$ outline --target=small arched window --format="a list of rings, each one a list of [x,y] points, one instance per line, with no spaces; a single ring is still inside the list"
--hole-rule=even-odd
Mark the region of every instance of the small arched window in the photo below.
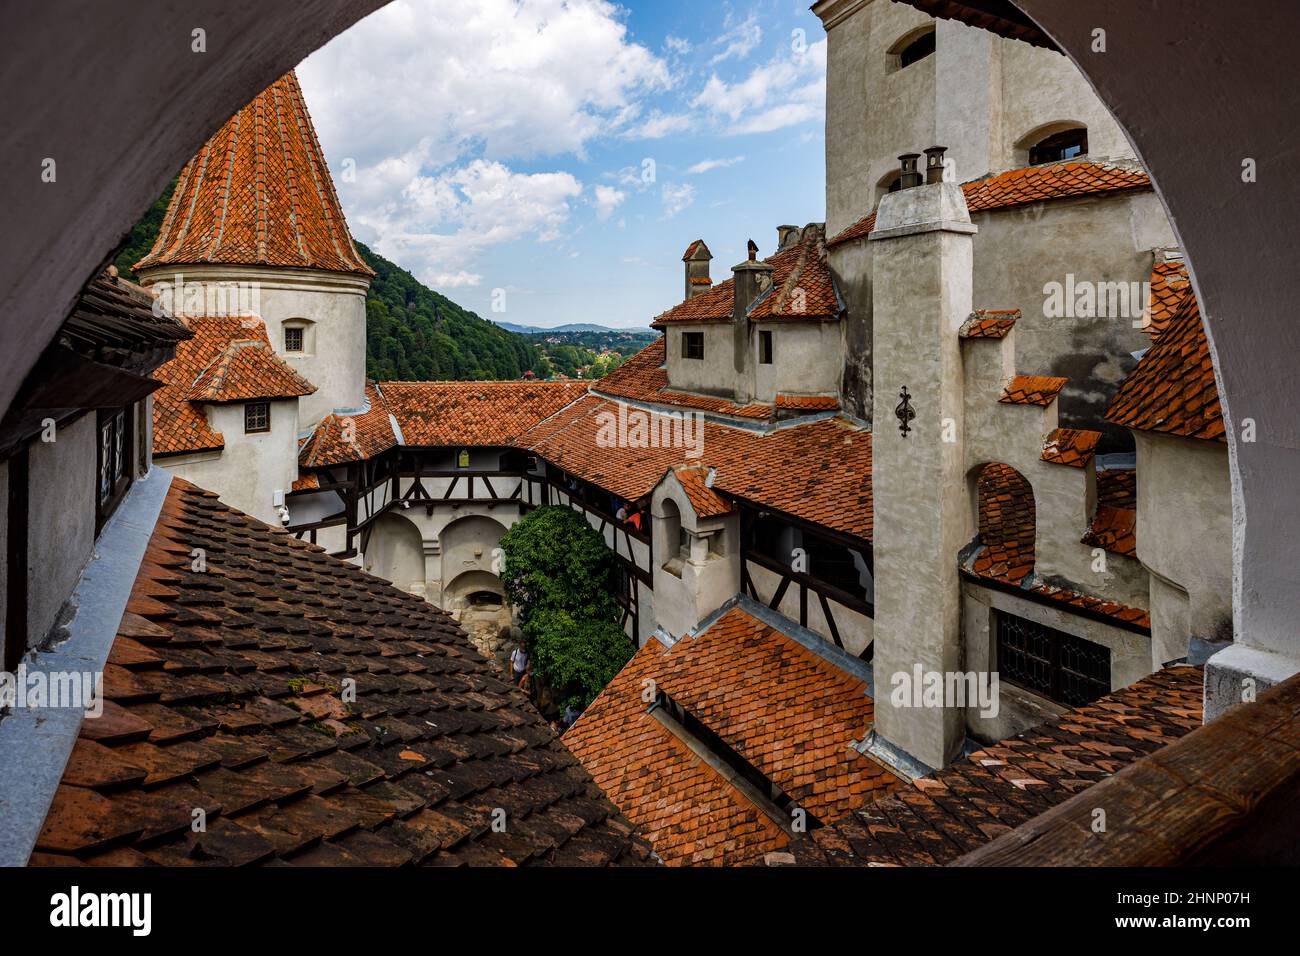
[[[1036,165],[1064,160],[1086,155],[1088,151],[1087,127],[1073,127],[1047,135],[1029,148],[1028,159],[1030,165]]]
[[[894,169],[882,177],[876,184],[876,200],[878,205],[880,199],[886,194],[898,191],[901,187],[901,181],[902,177],[900,169]]]
[[[936,34],[933,23],[910,32],[898,40],[889,50],[887,56],[887,72],[894,72],[904,69],[936,52]]]

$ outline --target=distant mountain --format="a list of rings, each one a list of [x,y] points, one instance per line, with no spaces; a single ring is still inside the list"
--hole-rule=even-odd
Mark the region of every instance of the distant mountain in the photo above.
[[[524,325],[498,320],[493,320],[501,327],[509,331],[527,335],[592,332],[599,333],[628,334],[640,336],[652,336],[656,334],[647,327],[641,328],[618,328],[589,323],[572,323],[549,328]]]

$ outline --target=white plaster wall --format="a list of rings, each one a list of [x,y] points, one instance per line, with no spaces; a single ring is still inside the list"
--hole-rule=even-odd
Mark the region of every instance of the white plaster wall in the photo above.
[[[273,492],[280,489],[287,494],[298,475],[297,438],[299,428],[298,399],[270,402],[271,427],[268,432],[248,434],[244,432],[244,403],[203,406],[212,428],[225,438],[225,447],[219,455],[179,456],[158,459],[158,464],[178,476],[216,493],[228,505],[275,527],[281,526],[277,510],[272,503]]]
[[[1186,591],[1188,597],[1187,622],[1189,633],[1203,638],[1228,637],[1232,632],[1232,510],[1227,448],[1224,444],[1135,431],[1139,474],[1137,542],[1138,558],[1156,574]],[[1187,635],[1160,635],[1161,642],[1169,647],[1181,644],[1185,653]]]
[[[141,278],[145,284],[168,283],[176,287],[178,272],[184,285],[193,283],[206,290],[230,283],[242,283],[264,322],[273,348],[316,387],[318,391],[302,398],[301,415],[303,429],[313,426],[332,409],[358,409],[364,406],[366,322],[365,299],[369,281],[361,276],[312,270],[281,270],[254,266],[236,267],[194,265],[142,271]],[[314,350],[303,353],[287,353],[284,348],[283,325],[294,320],[310,320]],[[239,301],[233,296],[226,296],[228,302]]]
[[[675,475],[668,473],[653,492],[651,508],[655,566],[652,570],[653,590],[656,596],[654,613],[657,624],[679,638],[740,591],[739,516],[734,514],[708,519],[699,518]],[[688,535],[688,557],[681,559],[677,541],[672,539],[673,510],[669,502],[676,506],[681,525]]]
[[[379,517],[371,528],[369,541],[362,566],[366,571],[379,577],[408,593],[424,596],[426,584],[425,565],[421,535],[416,525],[401,514],[391,512]]]
[[[1051,202],[974,214],[971,219],[979,227],[974,256],[974,308],[1022,310],[1016,326],[1016,373],[1069,377],[1060,399],[1062,425],[1107,430],[1103,416],[1119,384],[1137,363],[1130,353],[1150,346],[1149,337],[1133,324],[1140,318],[1153,263],[1152,248],[1176,246],[1166,218],[1146,192]],[[1065,284],[1070,273],[1077,283],[1138,283],[1138,294],[1129,314],[1116,317],[1049,317],[1046,312],[1048,282]]]
[[[876,674],[879,685],[888,686],[892,673],[910,672],[918,662],[925,671],[955,671],[960,661],[960,599],[956,556],[963,544],[967,511],[962,442],[964,410],[962,360],[957,332],[971,311],[971,236],[951,225],[932,229],[936,223],[960,223],[965,217],[965,204],[957,184],[946,183],[888,194],[882,201],[873,253],[875,393],[873,455]],[[877,702],[877,727],[884,738],[929,766],[940,767],[955,755],[962,739],[962,715],[953,709],[894,708],[882,695]],[[892,414],[899,390],[908,387],[917,416],[908,435],[902,435]],[[958,441],[943,441],[945,419],[952,421]]]
[[[1000,163],[991,172],[1027,165],[1027,154],[1016,146],[1024,137],[1047,124],[1062,121],[1080,122],[1088,128],[1089,156],[1095,159],[1134,159],[1134,153],[1122,131],[1076,66],[1063,55],[1018,41],[999,38],[1002,84],[1002,130]]]
[[[754,323],[751,336],[753,344],[750,355],[752,367],[759,370],[771,370],[765,374],[766,381],[756,374],[754,396],[758,401],[771,403],[778,394],[837,394],[842,370],[841,365],[842,335],[839,322],[802,322],[781,320],[769,323]],[[758,330],[773,331],[773,364],[768,366],[758,365]]]
[[[992,611],[998,609],[1109,648],[1111,654],[1111,686],[1113,690],[1127,686],[1152,672],[1150,639],[1142,635],[1006,593],[986,588],[966,580],[962,583],[964,670],[986,673],[995,668]],[[980,717],[978,709],[967,708],[965,719],[966,728],[973,736],[985,741],[1005,739],[1047,718],[1057,707],[1027,691],[1005,685],[1004,711],[993,718]]]
[[[97,480],[97,419],[93,411],[58,429],[55,442],[35,441],[29,447],[28,593],[29,597],[27,645],[42,641],[56,621],[60,609],[72,592],[94,548]]]
[[[998,400],[1010,371],[1019,336],[1019,323],[1004,340],[962,340],[965,393],[965,449],[968,472],[970,510],[966,531],[967,541],[974,537],[977,511],[977,481],[983,466],[996,461],[1014,467],[1031,485],[1035,502],[1035,574],[1058,583],[1063,579],[1078,590],[1130,605],[1148,608],[1148,576],[1138,563],[1119,555],[1103,554],[1102,561],[1080,540],[1089,527],[1096,504],[1096,476],[1094,468],[1074,468],[1041,460],[1043,440],[1058,424],[1056,402],[1046,407],[1002,404]]]
[[[667,369],[669,385],[673,388],[717,396],[732,397],[743,379],[736,371],[732,323],[728,322],[708,323],[673,323],[666,333]],[[703,360],[682,358],[682,335],[686,332],[702,332],[704,336],[704,356]]]

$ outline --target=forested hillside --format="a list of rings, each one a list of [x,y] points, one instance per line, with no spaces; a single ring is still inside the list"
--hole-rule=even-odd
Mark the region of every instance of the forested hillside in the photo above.
[[[370,287],[367,303],[367,374],[378,380],[456,380],[517,379],[530,369],[540,376],[546,374],[538,350],[524,337],[505,330],[467,310],[416,280],[411,274],[358,242],[357,248],[377,274]]]
[[[358,242],[358,250],[377,273],[367,296],[367,375],[378,380],[460,380],[517,379],[530,370],[545,378],[550,368],[530,339],[508,331],[468,311],[419,282],[411,274]],[[135,280],[131,266],[149,252],[156,240],[175,182],[173,181],[129,234],[115,261],[121,275]]]

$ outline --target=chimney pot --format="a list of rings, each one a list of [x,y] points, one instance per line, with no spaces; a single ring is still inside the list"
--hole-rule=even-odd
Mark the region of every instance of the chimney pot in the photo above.
[[[941,146],[932,146],[924,150],[926,157],[926,169],[925,180],[926,184],[933,184],[942,182],[944,178],[945,155],[947,147]]]
[[[921,184],[923,178],[917,169],[917,164],[920,154],[916,153],[907,153],[899,156],[901,173],[899,183],[899,189],[908,189]]]
[[[756,261],[758,249],[757,245],[751,238],[747,243],[748,255],[748,261]]]

